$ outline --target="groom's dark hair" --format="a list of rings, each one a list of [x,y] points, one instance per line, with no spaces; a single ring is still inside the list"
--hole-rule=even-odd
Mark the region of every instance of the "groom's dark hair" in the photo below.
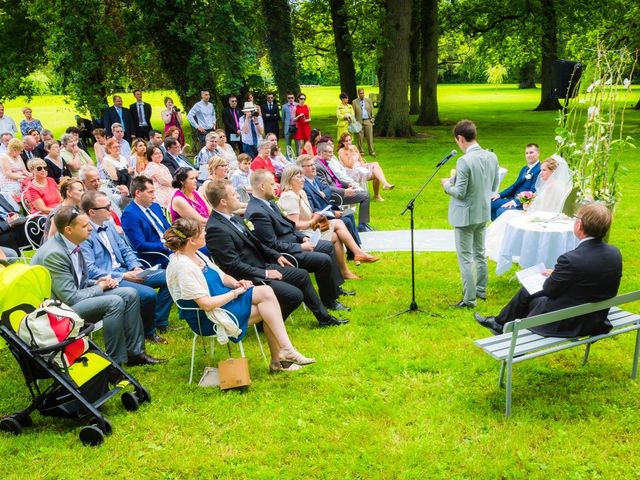
[[[475,124],[472,121],[464,119],[466,120],[461,120],[454,126],[453,133],[455,139],[460,135],[467,141],[472,141],[476,139],[477,133]]]
[[[533,147],[538,151],[539,151],[539,147],[538,144],[532,143],[530,143],[526,145],[526,148],[530,148]]]

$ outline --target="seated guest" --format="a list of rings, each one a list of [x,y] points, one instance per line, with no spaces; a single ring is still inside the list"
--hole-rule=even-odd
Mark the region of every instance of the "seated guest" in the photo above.
[[[537,144],[531,143],[526,146],[525,151],[525,155],[527,164],[523,167],[514,183],[499,193],[494,194],[491,199],[491,220],[495,220],[500,215],[508,209],[522,209],[522,204],[518,201],[517,196],[520,192],[529,191],[535,192],[535,186],[537,178],[540,172],[539,155],[539,148]]]
[[[205,181],[209,173],[208,164],[210,159],[215,156],[221,156],[223,152],[218,149],[218,134],[215,132],[210,132],[205,137],[205,144],[195,158],[195,165],[199,172],[198,180],[201,182]]]
[[[131,147],[129,142],[131,138],[130,132],[125,132],[122,125],[119,123],[113,123],[111,126],[113,136],[112,138],[116,139],[120,147],[121,154],[124,158],[129,159],[132,152]]]
[[[134,171],[133,175],[138,175],[142,174],[147,166],[148,160],[146,154],[147,147],[146,142],[143,138],[137,138],[132,142],[133,149],[132,154],[129,160],[130,167],[133,167]]]
[[[5,132],[0,134],[0,153],[6,153],[8,148],[8,144],[10,140],[14,138],[14,137],[13,133],[9,132]]]
[[[97,165],[100,171],[103,171],[102,162],[103,159],[106,154],[106,149],[105,149],[107,141],[106,132],[103,128],[96,128],[92,132],[96,140],[93,146]]]
[[[195,169],[181,168],[175,172],[172,187],[177,189],[172,198],[169,211],[173,222],[179,218],[191,218],[205,225],[209,217],[210,209],[206,203],[197,191],[197,181],[198,173]]]
[[[168,316],[172,304],[166,282],[165,271],[161,269],[143,279],[138,276],[144,269],[142,264],[126,241],[119,235],[112,224],[110,212],[111,202],[103,192],[92,191],[85,194],[82,198],[81,208],[89,218],[93,228],[88,239],[80,244],[87,267],[87,274],[89,278],[95,280],[108,276],[118,281],[121,287],[131,287],[137,291],[140,301],[140,311],[146,339],[154,343],[168,343],[165,339],[158,335],[156,329],[166,329],[168,325]]]
[[[98,168],[92,165],[85,165],[79,172],[79,177],[82,181],[86,191],[102,191],[107,194],[112,202],[112,211],[115,216],[119,217],[126,206],[130,203],[131,199],[129,195],[129,188],[125,185],[118,185],[113,188],[104,183],[101,182]]]
[[[73,176],[78,176],[78,172],[81,167],[85,165],[93,165],[93,161],[87,153],[79,147],[76,139],[70,134],[69,133],[62,135],[60,144],[61,143],[62,148],[61,153],[62,160],[63,159],[71,172]]]
[[[43,128],[41,121],[32,117],[32,109],[29,107],[25,107],[21,110],[25,118],[25,119],[20,122],[20,130],[23,137],[27,136],[30,130],[35,129],[38,131],[42,130]]]
[[[327,143],[322,142],[318,144],[318,156],[315,160],[316,166],[316,180],[321,184],[328,186],[332,192],[339,196],[343,204],[352,204],[356,203],[360,204],[358,231],[361,232],[372,231],[373,229],[369,224],[370,218],[369,214],[370,198],[368,191],[357,190],[351,186],[344,186],[339,180],[333,171],[329,168],[328,163],[333,154],[333,148]]]
[[[32,131],[32,136],[39,142],[35,149],[36,155],[40,158],[45,158],[46,154],[44,147],[45,142],[55,139],[51,130],[44,129],[37,133],[37,137]]]
[[[513,320],[550,312],[588,303],[606,300],[617,295],[622,273],[622,258],[619,249],[602,241],[611,226],[611,212],[603,204],[593,203],[581,207],[575,216],[574,233],[580,241],[576,248],[560,256],[553,270],[547,272],[548,276],[541,291],[532,295],[523,287],[502,310],[496,317],[484,317],[476,312],[473,316],[479,324],[489,329],[496,334],[502,333],[504,325]],[[600,311],[533,328],[534,333],[544,336],[563,337],[570,338],[608,333],[613,327],[607,318],[608,309]]]
[[[134,172],[133,168],[129,166],[129,161],[121,154],[120,145],[115,138],[112,138],[107,141],[105,148],[107,154],[103,157],[102,166],[107,179],[109,179],[113,185],[123,185],[127,187],[129,186]]]
[[[184,152],[191,146],[183,141],[185,140],[180,137],[180,131],[178,127],[173,126],[166,130],[164,136],[165,139],[171,137],[175,139],[180,143],[181,147],[180,154],[184,154]]]
[[[0,193],[0,245],[12,251],[18,251],[22,247],[26,247],[30,244],[26,236],[25,227],[26,218],[19,213],[20,209],[19,205],[12,199],[10,195],[5,195]]]
[[[47,165],[45,161],[41,159],[37,159],[29,161],[29,168],[34,176],[27,186],[24,197],[28,202],[31,208],[30,214],[40,213],[43,214],[49,214],[62,200],[56,183],[52,178],[48,177]]]
[[[304,181],[303,169],[295,164],[284,169],[281,186],[283,190],[277,205],[282,209],[284,215],[295,224],[295,228],[309,237],[325,217],[318,213],[314,213],[304,190]],[[355,260],[359,262],[373,263],[380,259],[364,252],[355,241],[342,220],[334,218],[327,221],[328,228],[322,232],[321,240],[332,241],[341,274],[344,279],[360,279],[360,277],[351,272],[346,263],[344,246],[355,254]]]
[[[20,156],[23,149],[22,141],[18,139],[13,138],[8,142],[6,153],[0,153],[0,192],[10,194],[16,202],[20,202],[22,189],[25,183],[34,176],[27,170]]]
[[[35,138],[30,135],[23,136],[23,151],[21,155],[23,161],[27,166],[28,161],[36,158],[40,158],[36,153],[35,148],[36,150],[37,144]]]
[[[88,149],[81,137],[81,132],[79,128],[75,126],[71,126],[66,129],[65,133],[70,134],[72,139],[76,142],[77,146],[82,150],[88,155]]]
[[[47,154],[44,159],[46,163],[49,177],[53,179],[57,183],[59,183],[63,177],[71,177],[72,175],[64,159],[61,154],[61,150],[59,142],[55,140],[50,140],[45,143],[45,150]]]
[[[167,269],[167,280],[172,297],[176,301],[193,301],[201,309],[205,311],[211,322],[199,323],[197,312],[180,310],[180,317],[188,322],[193,331],[201,335],[210,336],[214,334],[213,326],[216,325],[219,334],[218,338],[224,340],[226,336],[230,336],[232,341],[238,342],[245,336],[248,325],[264,321],[264,329],[271,353],[270,371],[292,371],[300,369],[302,365],[314,363],[314,359],[305,357],[295,350],[288,336],[279,304],[272,288],[266,285],[254,286],[250,280],[238,280],[226,274],[198,250],[205,246],[204,229],[200,222],[184,218],[176,221],[165,233],[165,244],[173,251]],[[239,328],[230,328],[217,308],[222,308],[234,314],[238,321]]]
[[[88,278],[86,263],[78,245],[89,238],[92,228],[88,217],[75,207],[63,207],[53,216],[58,232],[39,249],[31,261],[31,265],[42,265],[50,272],[52,283],[52,297],[68,305],[87,322],[94,323],[102,320],[107,354],[115,361],[121,364],[136,365],[157,364],[163,361],[145,353],[143,328],[140,316],[140,305],[137,292],[131,288],[118,286],[118,282],[109,276],[94,280]]]
[[[173,178],[168,168],[162,164],[163,154],[162,150],[156,146],[149,146],[146,153],[148,162],[144,174],[148,178],[152,179],[156,193],[156,202],[166,209],[168,209],[172,198],[176,190],[172,186]]]
[[[162,133],[160,131],[152,129],[149,133],[149,137],[148,148],[153,146],[158,147],[162,150],[163,154],[165,153],[164,141]]]
[[[66,177],[60,182],[59,189],[62,200],[61,203],[50,212],[44,226],[43,231],[42,244],[57,232],[53,218],[56,212],[61,208],[65,206],[76,207],[80,207],[81,198],[85,191],[84,185],[79,178]]]
[[[237,193],[241,202],[246,203],[249,201],[249,194],[251,193],[250,176],[250,165],[252,160],[248,155],[243,153],[238,156],[238,160],[239,168],[233,172],[230,179],[234,189]]]
[[[162,162],[169,170],[172,175],[173,176],[178,169],[182,167],[192,169],[194,169],[193,165],[181,154],[181,150],[180,143],[173,137],[166,138],[164,143],[166,152],[163,158]]]
[[[287,318],[303,301],[319,322],[320,327],[347,324],[348,320],[337,319],[329,314],[316,294],[308,274],[305,270],[294,268],[290,262],[278,252],[262,244],[252,232],[254,228],[250,221],[244,223],[232,213],[239,208],[238,197],[229,181],[217,181],[210,183],[207,189],[207,198],[214,209],[206,225],[206,244],[214,261],[237,279],[250,280],[255,283],[260,282],[266,283],[272,287],[281,306],[283,318]]]
[[[46,155],[44,148],[44,142],[41,141],[41,136],[38,130],[33,129],[29,131],[29,136],[33,138],[35,145],[33,152],[36,157],[44,159]]]
[[[271,161],[270,153],[271,143],[267,140],[262,140],[258,145],[258,154],[253,160],[251,164],[251,170],[254,171],[261,169],[267,170],[275,175],[275,168]]]
[[[198,189],[199,196],[206,202],[206,186],[213,180],[229,180],[229,164],[225,159],[219,156],[213,156],[208,161],[207,169],[208,175]]]
[[[336,299],[346,292],[340,286],[345,282],[342,278],[332,243],[324,240],[319,240],[315,246],[311,243],[306,235],[296,230],[293,222],[284,216],[274,201],[275,197],[275,181],[272,173],[265,170],[258,170],[253,172],[251,179],[253,194],[248,203],[245,216],[254,226],[254,234],[263,244],[276,251],[292,255],[298,263],[299,267],[315,274],[321,300],[326,307],[333,310],[350,310]]]
[[[221,156],[227,160],[232,171],[238,168],[238,159],[234,150],[232,146],[227,142],[227,138],[224,129],[219,129],[215,131],[218,137],[218,149],[221,153]]]
[[[131,195],[133,200],[124,210],[121,217],[122,226],[132,247],[140,257],[152,264],[160,264],[161,268],[166,268],[168,260],[158,253],[168,256],[172,252],[163,245],[163,236],[169,224],[160,206],[155,201],[155,189],[151,180],[143,175],[133,178],[131,185]]]
[[[374,196],[375,201],[384,201],[379,192],[381,184],[384,190],[391,190],[395,186],[387,181],[383,171],[378,162],[366,162],[355,145],[352,144],[352,136],[348,133],[343,133],[340,138],[338,146],[338,152],[339,160],[346,169],[348,174],[359,182],[363,182],[372,181]]]

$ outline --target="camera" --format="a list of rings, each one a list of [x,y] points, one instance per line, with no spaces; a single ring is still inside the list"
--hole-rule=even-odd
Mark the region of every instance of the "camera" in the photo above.
[[[182,111],[178,108],[177,107],[173,107],[173,111],[178,112]]]
[[[253,111],[252,114],[253,117],[257,117],[259,116],[259,112],[257,111]]]

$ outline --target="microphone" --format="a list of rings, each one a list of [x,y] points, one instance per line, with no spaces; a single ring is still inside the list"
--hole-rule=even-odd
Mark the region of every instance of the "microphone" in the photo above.
[[[458,154],[456,150],[453,150],[448,154],[437,164],[437,168],[441,167],[442,166],[446,163],[453,157]]]

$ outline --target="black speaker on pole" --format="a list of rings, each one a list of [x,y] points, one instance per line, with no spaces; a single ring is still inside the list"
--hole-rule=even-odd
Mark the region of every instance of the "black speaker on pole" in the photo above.
[[[552,89],[551,98],[559,99],[572,98],[577,96],[582,73],[583,66],[580,62],[565,60],[555,60],[552,65]]]

